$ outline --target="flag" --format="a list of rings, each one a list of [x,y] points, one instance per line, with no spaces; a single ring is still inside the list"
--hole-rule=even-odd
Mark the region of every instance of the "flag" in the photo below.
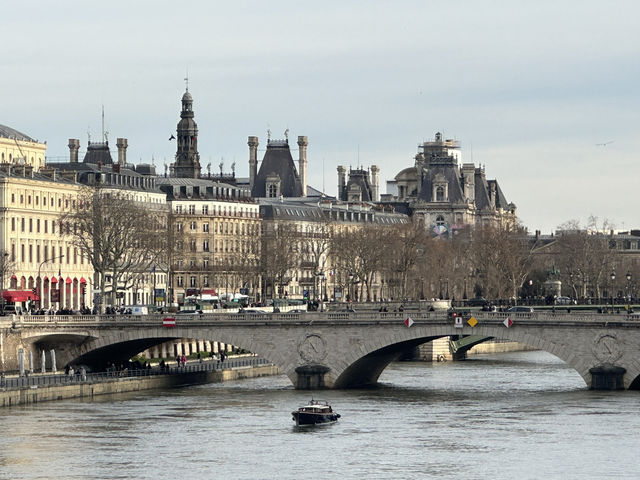
[[[163,319],[163,326],[168,328],[175,327],[176,325],[175,317],[166,317],[164,318]]]
[[[507,328],[511,327],[513,325],[513,321],[509,318],[506,318],[504,322],[503,323]]]
[[[412,326],[414,323],[414,321],[409,317],[407,317],[404,321],[404,323],[408,328]]]

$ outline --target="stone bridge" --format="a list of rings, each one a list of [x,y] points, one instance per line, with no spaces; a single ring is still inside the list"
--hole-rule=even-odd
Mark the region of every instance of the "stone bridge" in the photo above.
[[[3,370],[18,370],[18,351],[31,352],[35,358],[40,358],[40,352],[54,349],[59,367],[70,363],[90,365],[98,370],[110,361],[124,361],[152,346],[181,337],[222,342],[244,348],[274,363],[300,389],[359,387],[374,384],[386,366],[410,349],[443,336],[476,335],[520,342],[555,355],[578,372],[590,389],[640,389],[640,321],[626,315],[608,315],[585,313],[517,313],[479,312],[474,315],[475,327],[470,326],[468,318],[455,320],[443,312],[380,313],[376,312],[305,312],[307,313],[177,315],[175,327],[165,328],[162,315],[130,316],[16,316],[0,321],[0,359]],[[506,319],[513,321],[509,328],[505,324]]]

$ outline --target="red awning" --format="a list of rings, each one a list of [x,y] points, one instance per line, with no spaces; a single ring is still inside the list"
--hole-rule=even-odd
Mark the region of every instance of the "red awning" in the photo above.
[[[5,290],[3,293],[5,300],[11,302],[24,302],[30,300],[36,300],[38,296],[30,290]]]
[[[58,283],[58,281],[56,277],[52,277],[51,279],[51,283]]]
[[[83,278],[85,277],[81,277],[80,281],[78,281],[82,284],[84,284],[88,282]]]
[[[202,289],[201,294],[206,295],[216,295],[216,293],[215,289]]]
[[[68,277],[67,276],[66,282],[67,284],[71,284],[72,283],[72,279]]]
[[[12,279],[17,279],[16,275],[12,275],[11,278]]]

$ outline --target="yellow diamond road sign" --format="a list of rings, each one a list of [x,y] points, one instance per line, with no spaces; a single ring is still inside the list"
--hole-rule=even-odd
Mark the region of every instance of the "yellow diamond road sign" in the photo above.
[[[478,323],[478,322],[475,317],[472,316],[467,322],[471,327],[475,327]]]

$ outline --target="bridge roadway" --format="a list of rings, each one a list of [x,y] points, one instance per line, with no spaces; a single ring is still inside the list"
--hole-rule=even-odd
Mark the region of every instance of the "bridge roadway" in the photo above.
[[[154,345],[182,337],[223,342],[244,348],[276,364],[290,379],[296,388],[303,389],[360,387],[375,383],[386,366],[409,349],[443,336],[474,335],[521,342],[559,357],[580,374],[590,389],[640,389],[640,320],[623,314],[569,313],[534,312],[526,313],[474,312],[477,326],[471,327],[464,318],[460,329],[445,312],[354,312],[258,313],[226,314],[176,315],[176,327],[163,327],[163,319],[169,315],[67,316],[13,316],[0,319],[0,358],[3,370],[17,369],[19,348],[39,359],[42,351],[54,349],[59,367],[68,364],[84,364],[100,369],[110,362],[122,362]],[[514,322],[508,329],[503,323],[508,317]],[[406,317],[412,318],[413,326],[405,326]]]

